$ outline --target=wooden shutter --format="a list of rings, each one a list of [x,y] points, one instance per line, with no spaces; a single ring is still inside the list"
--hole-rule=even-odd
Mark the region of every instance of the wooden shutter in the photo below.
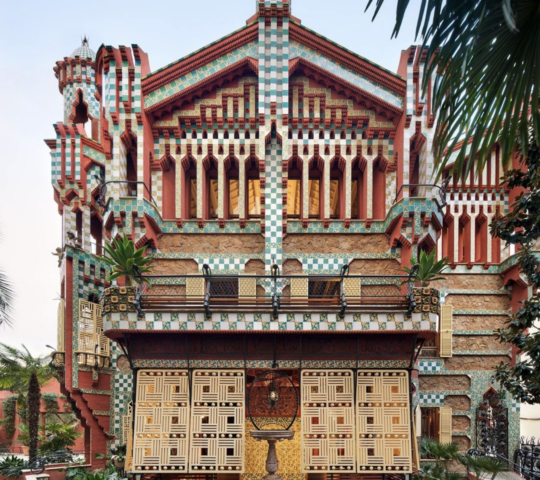
[[[452,443],[452,408],[448,407],[439,407],[439,443],[445,444]]]
[[[445,305],[441,307],[440,322],[440,357],[452,357],[452,334],[453,330],[452,323],[452,306]]]

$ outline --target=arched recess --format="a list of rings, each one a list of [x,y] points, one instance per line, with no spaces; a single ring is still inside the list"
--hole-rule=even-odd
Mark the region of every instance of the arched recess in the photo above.
[[[375,220],[384,220],[386,213],[386,170],[388,163],[385,157],[379,156],[373,166],[373,178],[372,201],[372,218]]]
[[[126,162],[125,178],[129,183],[126,184],[126,189],[129,196],[137,196],[137,184],[135,183],[138,179],[137,172],[137,136],[130,130],[126,130],[120,137],[120,138],[126,149],[125,164]]]
[[[465,213],[460,216],[458,223],[458,255],[457,262],[462,263],[470,263],[471,240],[471,236],[470,231],[471,225],[470,218],[468,214]]]
[[[292,218],[303,218],[303,203],[302,199],[303,183],[303,162],[301,158],[295,155],[287,163],[288,174],[287,189],[287,217]]]
[[[367,164],[367,160],[361,156],[357,156],[353,161],[351,167],[351,219],[367,219],[367,175],[365,175],[365,171]]]
[[[443,219],[442,240],[442,254],[441,258],[447,257],[450,264],[456,263],[456,260],[454,258],[454,229],[455,225],[453,216],[447,213]]]
[[[207,156],[203,161],[204,178],[203,179],[202,204],[203,208],[203,219],[218,219],[219,198],[218,177],[218,163],[216,158],[212,156]]]
[[[103,251],[103,223],[102,218],[96,210],[93,210],[91,214],[90,221],[90,234],[93,239],[93,243],[95,244],[95,249],[91,249],[97,255],[102,255]]]
[[[75,99],[72,104],[71,108],[72,112],[69,117],[70,122],[76,124],[87,124],[88,120],[92,118],[89,112],[89,108],[88,104],[84,99],[84,94],[83,90],[79,88],[76,92]]]
[[[330,200],[330,208],[329,212],[330,218],[337,219],[345,219],[345,202],[346,198],[345,181],[345,171],[346,163],[345,159],[339,156],[335,156],[331,161],[330,166],[330,186],[329,190]]]
[[[474,261],[477,263],[486,264],[488,260],[487,256],[488,238],[488,221],[486,216],[482,213],[476,217],[475,222],[475,257]]]
[[[261,203],[260,182],[259,159],[252,154],[245,161],[245,209],[245,218],[259,218],[261,214]]]
[[[183,170],[182,181],[182,187],[181,192],[182,198],[181,207],[183,219],[192,219],[197,218],[197,204],[198,200],[197,195],[197,167],[195,159],[191,156],[187,156],[181,161]]]
[[[237,158],[233,156],[228,156],[224,161],[225,178],[224,181],[224,202],[223,215],[225,219],[234,218],[238,218],[240,213],[239,210],[239,198],[240,194],[239,175],[239,162]]]
[[[324,219],[324,160],[318,156],[314,156],[309,160],[308,175],[309,180],[308,185],[308,200],[309,198],[308,207],[309,209],[308,214],[309,218]]]
[[[164,162],[162,174],[163,178],[162,182],[163,186],[163,215],[164,219],[169,219],[171,220],[176,218],[176,164],[173,158],[168,158],[166,162]]]

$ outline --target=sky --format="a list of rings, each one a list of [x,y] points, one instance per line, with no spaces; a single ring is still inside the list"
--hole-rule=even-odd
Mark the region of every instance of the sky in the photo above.
[[[79,46],[84,35],[88,36],[91,46],[96,52],[101,44],[116,46],[136,44],[149,54],[151,70],[156,70],[240,28],[255,12],[255,0],[142,1],[138,0],[118,0],[83,2],[52,0],[0,0],[0,213],[0,266],[12,283],[17,295],[13,327],[0,326],[0,342],[15,346],[26,345],[34,355],[48,353],[47,345],[56,346],[56,320],[60,286],[57,258],[51,254],[61,245],[61,219],[54,201],[50,177],[50,152],[43,140],[55,137],[53,124],[63,119],[63,102],[53,70],[56,61],[63,59]],[[409,14],[397,39],[391,39],[395,16],[395,0],[387,0],[376,20],[372,23],[372,12],[364,13],[367,0],[292,0],[292,14],[308,27],[391,71],[396,71],[401,51],[415,43],[414,33],[419,0],[412,0]]]

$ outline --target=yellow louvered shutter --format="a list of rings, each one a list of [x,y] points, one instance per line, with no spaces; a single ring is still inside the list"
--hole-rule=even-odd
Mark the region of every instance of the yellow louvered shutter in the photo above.
[[[452,334],[453,330],[452,323],[452,306],[445,305],[441,307],[440,320],[440,357],[452,357]]]
[[[58,307],[57,330],[57,351],[61,352],[65,352],[65,299],[61,298]]]
[[[439,407],[439,442],[443,444],[447,444],[452,442],[452,408],[448,407]]]

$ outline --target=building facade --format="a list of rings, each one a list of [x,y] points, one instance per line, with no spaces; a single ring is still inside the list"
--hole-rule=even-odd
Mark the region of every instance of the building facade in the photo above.
[[[59,257],[62,297],[59,307],[59,339],[53,362],[63,374],[63,392],[77,406],[85,427],[87,452],[103,452],[108,443],[128,444],[128,470],[143,474],[238,475],[250,480],[264,477],[265,446],[252,439],[246,393],[260,373],[272,369],[286,372],[298,389],[299,409],[291,428],[297,431],[294,440],[279,445],[282,477],[289,479],[342,473],[359,475],[408,474],[418,466],[415,437],[422,435],[458,443],[463,450],[477,446],[477,411],[487,399],[507,412],[506,447],[511,454],[519,436],[519,406],[492,382],[493,366],[512,359],[512,352],[498,343],[493,335],[528,292],[519,274],[515,252],[489,236],[488,224],[497,212],[505,212],[515,193],[503,190],[498,179],[503,172],[496,150],[482,174],[433,185],[431,80],[424,97],[421,88],[426,60],[418,46],[403,51],[395,74],[313,32],[292,15],[288,0],[259,0],[254,14],[241,29],[159,70],[151,71],[147,54],[137,45],[90,49],[87,42],[54,67],[64,101],[64,120],[55,124],[56,138],[45,141],[50,148],[54,197],[63,220],[63,246]],[[142,288],[107,283],[108,265],[99,258],[104,243],[124,233],[155,260]],[[402,270],[421,250],[450,258],[447,279],[421,289]]]

